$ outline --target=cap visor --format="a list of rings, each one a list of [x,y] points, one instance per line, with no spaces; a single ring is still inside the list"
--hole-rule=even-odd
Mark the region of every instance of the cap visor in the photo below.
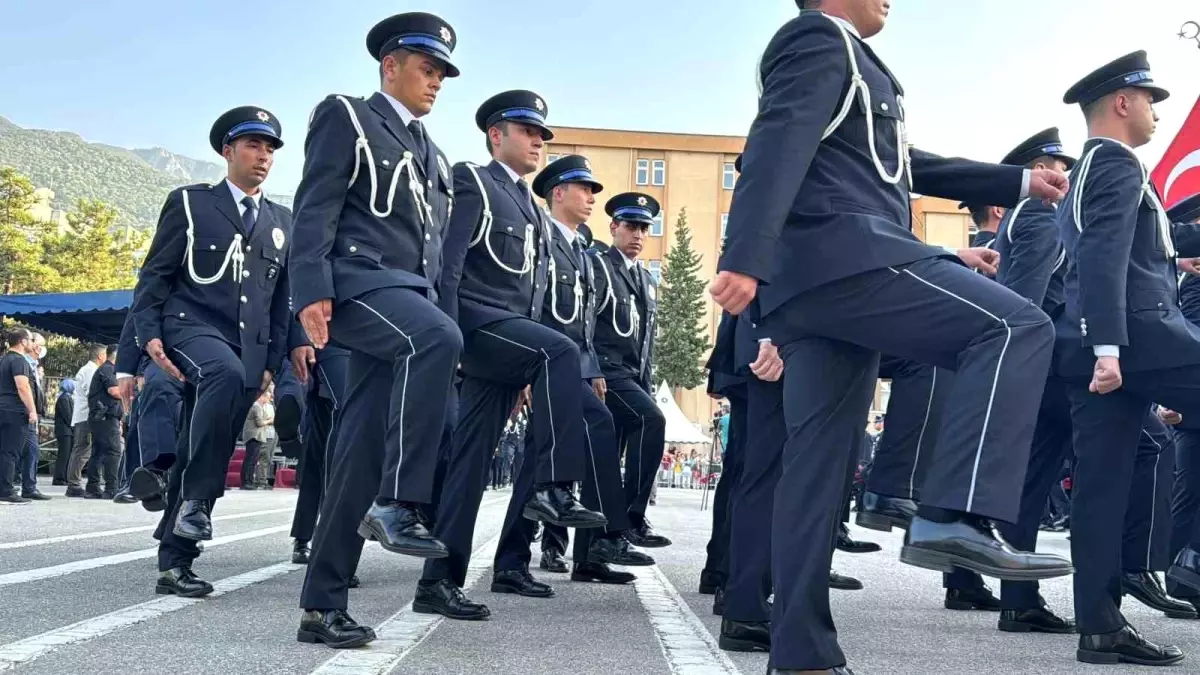
[[[419,52],[432,57],[444,66],[447,77],[454,78],[460,75],[459,69],[442,55],[434,51],[419,45],[402,45],[403,48],[408,49],[412,51]]]
[[[231,142],[236,139],[251,136],[257,136],[266,139],[272,143],[275,149],[283,147],[284,143],[281,138],[272,134],[268,134],[258,130],[253,130],[230,137],[227,142]]]
[[[1170,97],[1170,92],[1162,88],[1152,85],[1143,86],[1152,93],[1152,102],[1156,104],[1161,102]]]

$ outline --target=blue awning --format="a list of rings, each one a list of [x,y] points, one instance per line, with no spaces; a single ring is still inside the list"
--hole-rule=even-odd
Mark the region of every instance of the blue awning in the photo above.
[[[38,330],[92,342],[111,344],[118,341],[127,312],[132,302],[133,290],[124,290],[66,293],[11,295],[0,295],[0,314]]]

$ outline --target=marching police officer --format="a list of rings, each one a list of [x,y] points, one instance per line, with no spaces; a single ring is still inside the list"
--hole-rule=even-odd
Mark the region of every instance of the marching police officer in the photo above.
[[[132,308],[136,343],[165,373],[185,381],[183,450],[175,461],[178,490],[168,492],[161,530],[158,591],[192,598],[208,594],[213,587],[194,575],[190,565],[198,554],[196,542],[213,538],[210,514],[214,501],[224,493],[225,474],[241,424],[258,393],[267,387],[284,356],[289,319],[287,259],[291,236],[291,212],[267,200],[260,189],[271,167],[275,150],[282,146],[280,123],[271,112],[256,106],[242,106],[226,112],[213,124],[209,137],[212,148],[227,160],[228,177],[215,185],[194,185],[176,189],[168,196],[135,290]],[[162,491],[161,476],[143,467],[138,472],[148,480],[130,484],[134,496],[146,502]]]
[[[606,404],[611,412],[625,456],[624,489],[632,529],[625,534],[632,544],[649,548],[669,546],[670,540],[654,531],[645,514],[665,447],[665,419],[651,395],[652,347],[656,324],[656,284],[651,275],[636,262],[649,228],[660,211],[660,204],[651,195],[626,191],[606,201],[605,210],[610,217],[611,246],[603,252],[594,249],[590,252],[596,272],[599,305],[595,335],[595,345],[601,369],[607,384]]]
[[[833,540],[843,486],[828,477],[844,475],[849,449],[860,442],[882,352],[958,370],[944,417],[955,421],[942,430],[918,515],[908,529],[902,561],[945,571],[958,566],[999,576],[1052,577],[1070,573],[1070,561],[1054,556],[1016,552],[998,543],[983,519],[1014,519],[1038,396],[1029,390],[1041,383],[1049,363],[1053,331],[1047,317],[1022,298],[976,274],[908,232],[910,190],[978,203],[1009,205],[1030,194],[1056,200],[1067,185],[1062,174],[947,159],[909,149],[904,132],[903,89],[875,54],[861,42],[884,28],[886,7],[866,0],[822,0],[817,11],[805,11],[778,31],[762,56],[760,111],[747,139],[742,176],[735,189],[726,246],[711,293],[723,309],[740,314],[758,296],[754,311],[780,348],[788,374],[784,383],[789,432],[783,463],[786,498],[777,499],[772,543],[775,598],[771,663],[775,669],[844,669],[845,657],[838,647],[826,591],[815,592],[828,572],[832,547],[809,547],[810,555],[796,555],[796,542]],[[974,249],[960,253],[962,261],[977,267],[995,257]]]
[[[381,90],[367,99],[330,95],[316,107],[310,120],[303,176],[296,195],[297,237],[293,268],[293,299],[301,324],[317,351],[332,341],[349,350],[345,398],[328,485],[300,603],[305,612],[297,636],[301,642],[320,642],[334,648],[360,646],[374,639],[374,631],[353,621],[346,612],[347,590],[366,538],[375,539],[387,551],[426,558],[446,555],[446,548],[429,533],[421,506],[432,501],[439,442],[448,405],[450,383],[461,348],[461,335],[451,319],[437,307],[443,242],[455,194],[446,159],[418,121],[431,111],[444,79],[460,74],[449,58],[457,42],[451,26],[435,15],[416,12],[395,15],[376,24],[367,35],[367,52],[380,63]]]
[[[541,322],[569,337],[579,350],[581,358],[580,389],[586,429],[585,440],[591,467],[583,483],[582,502],[586,508],[601,510],[608,520],[603,533],[593,535],[589,529],[576,533],[572,580],[622,584],[633,580],[633,575],[608,569],[608,565],[649,566],[655,561],[644,553],[631,550],[624,535],[631,527],[620,471],[620,455],[613,418],[604,402],[608,389],[594,347],[597,299],[595,271],[586,253],[588,235],[583,229],[602,186],[593,176],[587,159],[579,155],[567,155],[546,166],[533,180],[533,192],[548,202],[552,226],[549,258],[549,289],[545,296]],[[524,530],[525,539],[502,540],[497,569],[511,569],[518,561],[528,564],[531,523]],[[547,523],[543,538],[560,542],[565,549],[566,529]]]
[[[1172,225],[1133,148],[1148,143],[1157,119],[1152,106],[1170,94],[1155,84],[1144,51],[1121,57],[1086,76],[1068,90],[1063,102],[1081,105],[1090,133],[1070,191],[1058,213],[1059,235],[1066,248],[1065,309],[1056,320],[1056,373],[1066,380],[1071,409],[1075,458],[1072,501],[1072,557],[1076,562],[1074,602],[1080,640],[1076,658],[1083,662],[1167,665],[1185,658],[1177,647],[1156,645],[1131,628],[1120,611],[1120,564],[1121,530],[1112,526],[1125,520],[1136,446],[1148,408],[1155,402],[1184,415],[1200,415],[1200,393],[1194,387],[1200,372],[1200,333],[1180,313],[1177,297],[1176,256],[1200,253],[1200,238],[1194,225]]]
[[[516,478],[500,539],[521,536],[525,517],[569,527],[601,527],[605,517],[578,504],[571,483],[584,477],[585,429],[581,413],[580,351],[569,338],[539,322],[547,289],[551,226],[533,202],[524,177],[537,168],[544,142],[554,136],[544,122],[548,107],[538,94],[523,89],[496,94],[481,105],[476,114],[477,127],[487,135],[492,160],[486,167],[462,162],[453,168],[456,202],[447,245],[443,305],[458,322],[464,336],[460,409],[443,491],[456,497],[440,501],[434,534],[446,544],[450,557],[427,562],[413,604],[414,611],[439,614],[459,620],[488,617],[488,607],[468,600],[462,591],[471,551],[474,528],[487,479],[486,468],[523,387],[531,386],[532,410],[525,459]],[[498,552],[491,590],[531,597],[551,597],[551,587],[535,580],[521,564],[502,560]]]

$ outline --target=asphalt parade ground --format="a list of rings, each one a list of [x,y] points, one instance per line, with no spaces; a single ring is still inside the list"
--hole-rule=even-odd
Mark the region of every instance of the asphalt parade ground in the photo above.
[[[477,527],[468,594],[492,608],[489,622],[455,622],[410,611],[421,562],[368,545],[359,570],[362,587],[351,592],[351,615],[376,629],[380,638],[365,649],[340,651],[295,642],[303,566],[290,564],[289,528],[296,491],[231,491],[214,509],[214,535],[194,570],[217,588],[204,600],[155,595],[156,561],[152,531],[158,518],[137,506],[62,497],[64,488],[42,487],[55,500],[0,509],[0,672],[39,674],[177,673],[183,675],[278,673],[365,674],[713,675],[765,673],[767,655],[723,653],[716,647],[720,619],[711,613],[712,598],[696,593],[711,524],[711,510],[701,511],[701,491],[661,489],[649,516],[657,530],[675,540],[672,547],[649,551],[659,562],[655,567],[630,569],[639,579],[629,587],[580,583],[536,569],[539,545],[535,544],[533,575],[556,588],[553,599],[534,599],[489,593],[492,554],[510,492],[487,492]],[[1076,636],[999,633],[994,613],[945,611],[939,575],[898,563],[901,532],[884,534],[852,527],[853,537],[881,543],[883,552],[857,555],[835,554],[834,569],[861,579],[864,591],[833,591],[834,611],[844,649],[856,674],[1113,673],[1144,671],[1132,666],[1088,666],[1075,661]],[[1171,620],[1127,598],[1126,615],[1149,639],[1177,644],[1189,655],[1174,671],[1200,673],[1200,621]],[[1071,614],[1069,579],[1043,583],[1043,595],[1057,612]],[[1070,551],[1064,534],[1042,534],[1042,550]]]

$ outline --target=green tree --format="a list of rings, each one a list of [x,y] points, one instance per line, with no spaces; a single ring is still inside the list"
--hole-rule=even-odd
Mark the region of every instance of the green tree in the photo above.
[[[656,337],[654,358],[656,381],[664,380],[673,388],[694,388],[704,383],[705,377],[702,360],[709,346],[704,326],[705,310],[704,300],[705,284],[699,275],[701,256],[692,246],[692,241],[685,208],[680,210],[674,229],[675,243],[665,257],[657,314],[658,333]]]
[[[0,167],[0,285],[4,294],[39,291],[54,274],[42,263],[43,253],[42,242],[48,229],[45,225],[35,222],[28,209],[35,204],[34,187],[31,181],[11,167]]]
[[[49,234],[44,241],[44,262],[55,274],[44,290],[52,292],[75,292],[132,288],[136,282],[136,272],[140,264],[140,253],[146,242],[147,234],[117,225],[119,214],[114,208],[100,201],[80,199],[73,210],[67,214],[68,226],[60,231]]]

